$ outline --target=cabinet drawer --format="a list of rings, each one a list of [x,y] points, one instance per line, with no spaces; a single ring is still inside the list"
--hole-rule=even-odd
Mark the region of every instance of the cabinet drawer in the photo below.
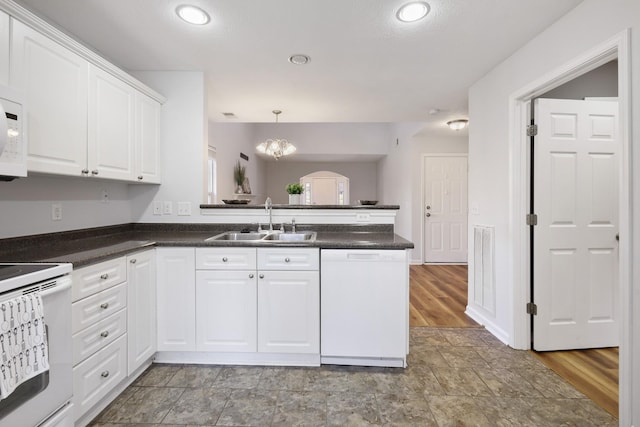
[[[101,350],[78,365],[73,370],[73,402],[75,410],[75,418],[76,420],[84,414],[99,401],[105,396],[121,381],[125,378],[126,374],[127,353],[126,350],[126,333]]]
[[[200,248],[196,249],[196,269],[205,270],[256,270],[256,248],[226,248]]]
[[[127,320],[127,311],[123,309],[103,320],[81,331],[73,336],[73,362],[74,366],[106,346],[126,332]]]
[[[86,328],[116,312],[126,307],[127,293],[126,284],[121,284],[76,302],[72,303],[72,333],[74,334]]]
[[[319,248],[259,248],[257,251],[258,270],[319,270]]]
[[[126,281],[126,261],[125,257],[115,259],[81,268],[72,272],[72,301],[76,301],[89,296],[120,283]]]

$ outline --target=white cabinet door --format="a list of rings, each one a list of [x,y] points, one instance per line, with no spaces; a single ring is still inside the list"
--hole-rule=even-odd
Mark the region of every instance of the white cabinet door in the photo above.
[[[1,11],[0,12],[0,84],[4,85],[8,85],[9,81],[9,65],[10,43],[10,34],[9,15]]]
[[[16,20],[12,20],[12,44],[10,64],[10,85],[24,93],[28,107],[27,113],[26,130],[28,137],[28,171],[80,176],[87,166],[87,111],[88,89],[88,62],[50,39]]]
[[[320,308],[319,279],[318,271],[259,271],[258,288],[258,351],[270,353],[319,353],[320,316],[319,312]]]
[[[156,276],[155,253],[154,249],[143,252],[133,254],[127,257],[128,273],[128,299],[127,322],[128,344],[128,375],[130,375],[146,361],[156,353]]]
[[[198,351],[245,352],[255,352],[257,329],[256,324],[257,296],[255,271],[228,271],[202,270],[196,272],[196,329],[197,343],[196,347]]]
[[[161,182],[160,171],[160,113],[161,107],[160,103],[141,93],[136,92],[135,97],[136,118],[135,153],[135,177],[138,182],[159,184]]]
[[[195,331],[195,248],[164,248],[156,248],[157,276],[157,351],[192,351],[196,350]]]
[[[90,64],[89,71],[88,149],[88,161],[90,172],[95,177],[128,180],[134,180],[135,132],[135,91],[132,87],[108,73]]]

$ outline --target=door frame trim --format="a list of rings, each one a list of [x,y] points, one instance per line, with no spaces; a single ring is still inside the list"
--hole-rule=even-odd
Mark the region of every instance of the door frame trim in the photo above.
[[[426,213],[424,196],[425,186],[425,172],[424,163],[426,158],[431,157],[467,157],[467,169],[468,167],[468,153],[423,153],[421,159],[421,186],[420,184],[421,191],[420,196],[421,206],[420,210],[421,214],[420,228],[421,236],[420,265],[427,264],[425,260],[425,245],[426,241],[425,236],[425,224],[424,218]],[[467,214],[467,228],[469,223],[468,216],[468,211]],[[468,169],[467,171],[467,186],[468,184]],[[467,204],[468,202],[468,188],[467,190]],[[468,254],[467,257],[467,261],[466,265],[468,265]]]
[[[529,138],[526,133],[529,115],[527,106],[532,99],[614,59],[618,60],[619,125],[621,142],[621,166],[619,194],[619,231],[622,236],[630,236],[619,241],[619,280],[621,304],[621,325],[619,385],[620,389],[619,418],[621,425],[629,425],[632,418],[631,394],[632,390],[632,358],[634,341],[631,315],[634,304],[631,283],[631,193],[632,188],[630,144],[631,126],[630,116],[631,106],[631,74],[630,29],[626,29],[560,67],[544,75],[515,92],[509,98],[509,124],[510,198],[509,233],[510,275],[513,284],[513,328],[509,345],[519,349],[530,349],[531,338],[530,319],[524,308],[530,300],[530,271],[529,228],[524,221],[529,207]]]

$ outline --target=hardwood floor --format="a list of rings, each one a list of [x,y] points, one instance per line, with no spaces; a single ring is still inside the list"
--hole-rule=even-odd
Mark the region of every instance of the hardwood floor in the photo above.
[[[410,326],[456,327],[481,327],[464,313],[467,302],[467,265],[411,265],[410,270]]]
[[[613,416],[618,418],[618,407],[619,395],[618,391],[619,371],[619,353],[618,348],[579,350],[547,352],[533,352],[536,357],[580,391]]]
[[[467,303],[467,267],[462,265],[410,265],[410,326],[455,327],[482,327],[463,313]],[[543,363],[616,418],[618,417],[618,348],[534,353]]]

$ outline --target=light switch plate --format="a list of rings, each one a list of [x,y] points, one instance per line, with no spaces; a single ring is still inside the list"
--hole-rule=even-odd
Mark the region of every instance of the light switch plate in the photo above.
[[[153,215],[162,215],[162,202],[160,201],[154,201],[153,204]]]

